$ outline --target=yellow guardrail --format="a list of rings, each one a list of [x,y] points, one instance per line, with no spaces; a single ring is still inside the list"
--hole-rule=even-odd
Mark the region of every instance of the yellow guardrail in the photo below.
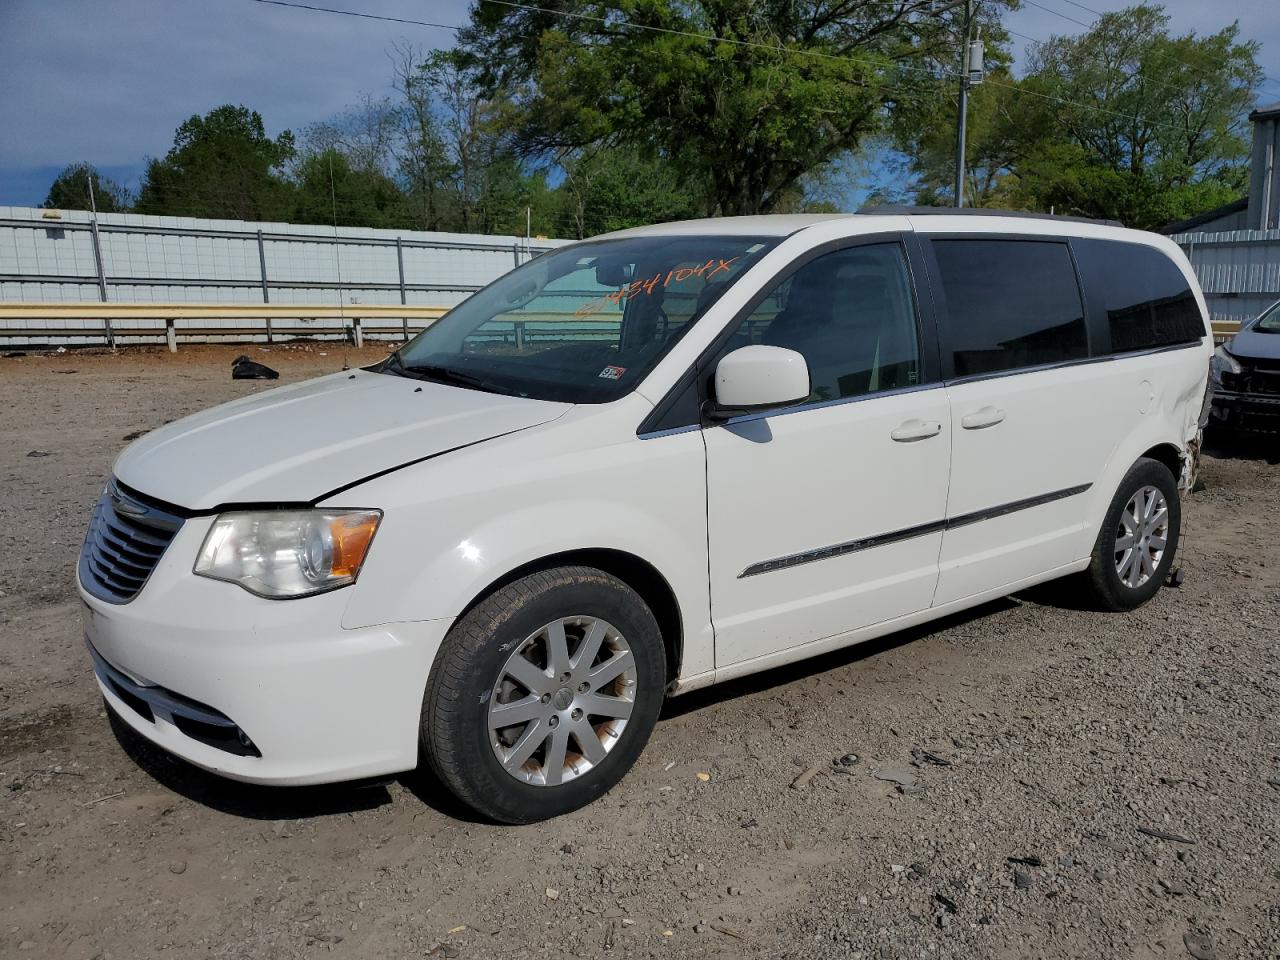
[[[1225,321],[1221,320],[1214,320],[1212,323],[1213,334],[1215,343],[1221,343],[1228,339],[1240,330],[1242,324],[1238,321],[1234,320]]]
[[[439,306],[368,304],[238,304],[196,303],[9,302],[0,304],[0,339],[29,340],[47,338],[100,339],[113,346],[120,338],[164,336],[171,351],[177,351],[177,337],[222,338],[266,337],[269,343],[274,339],[300,336],[335,335],[352,338],[358,346],[368,334],[409,336],[444,314],[450,308]],[[199,326],[201,320],[245,321],[233,325]],[[53,327],[35,326],[32,321],[61,321],[64,325]],[[163,326],[157,323],[129,326],[140,321],[163,321]],[[277,326],[275,321],[290,321],[288,326]],[[400,321],[393,325],[384,321]]]
[[[439,306],[370,304],[233,304],[204,303],[0,302],[0,340],[25,340],[58,338],[102,340],[112,346],[117,339],[164,336],[171,351],[177,351],[177,337],[226,338],[265,336],[270,343],[274,338],[321,335],[350,337],[358,346],[366,335],[397,335],[407,338],[444,314],[450,308]],[[512,318],[518,327],[529,321],[573,320],[590,322],[599,319],[618,320],[619,316],[580,316],[566,312],[543,312]],[[1215,342],[1222,342],[1240,330],[1239,321],[1214,320],[1212,326]],[[194,322],[202,320],[246,321],[232,326],[198,326]],[[33,321],[63,321],[60,327],[32,326]],[[131,321],[163,321],[164,325],[126,326]],[[292,321],[290,326],[276,326],[273,321]],[[68,325],[79,320],[80,326]]]

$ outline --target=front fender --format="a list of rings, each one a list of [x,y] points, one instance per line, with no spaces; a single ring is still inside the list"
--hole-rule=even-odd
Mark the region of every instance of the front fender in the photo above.
[[[633,555],[655,568],[671,586],[681,612],[684,642],[683,677],[714,667],[708,593],[704,447],[697,431],[643,441],[632,435],[614,443],[578,442],[573,426],[531,430],[436,459],[347,491],[343,499],[382,507],[385,515],[342,622],[352,629],[384,623],[455,618],[493,582],[518,568],[555,554],[584,549],[609,549]]]

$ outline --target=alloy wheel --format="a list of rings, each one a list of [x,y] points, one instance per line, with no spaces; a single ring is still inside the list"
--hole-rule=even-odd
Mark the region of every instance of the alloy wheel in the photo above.
[[[1139,489],[1130,499],[1120,516],[1114,551],[1115,567],[1121,583],[1128,588],[1136,588],[1145,584],[1155,575],[1165,551],[1169,529],[1169,510],[1164,494],[1156,486],[1146,485]]]
[[[637,672],[632,652],[621,632],[604,620],[584,615],[563,618],[547,624],[526,638],[508,657],[490,694],[487,720],[491,746],[504,771],[519,780],[536,786],[556,786],[587,773],[604,760],[621,738],[635,703]]]

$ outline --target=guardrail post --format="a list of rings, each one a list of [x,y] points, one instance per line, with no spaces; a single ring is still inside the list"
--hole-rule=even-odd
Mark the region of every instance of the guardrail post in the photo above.
[[[259,229],[256,234],[258,254],[259,256],[261,288],[264,305],[269,303],[269,289],[263,231]],[[271,344],[273,339],[271,318],[269,315],[264,317],[267,343]]]
[[[177,346],[175,324],[175,320],[169,317],[166,321],[166,339],[169,351],[172,353],[177,353]]]
[[[518,240],[513,244],[514,264],[517,267],[521,265],[520,250],[520,245]]]
[[[523,350],[525,345],[525,322],[521,321],[514,322],[515,346],[517,350]]]
[[[363,346],[363,337],[360,317],[353,317],[353,334],[354,346],[358,349]]]

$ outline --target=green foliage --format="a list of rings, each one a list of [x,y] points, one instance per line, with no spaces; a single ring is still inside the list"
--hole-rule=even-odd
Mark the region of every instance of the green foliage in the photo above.
[[[616,148],[581,152],[564,162],[566,176],[560,192],[565,214],[564,221],[578,238],[651,223],[688,219],[700,215],[706,204],[705,199],[673,177],[665,165],[647,159],[632,149]]]
[[[91,209],[90,192],[90,179],[93,183],[94,203],[98,212],[105,213],[124,212],[128,210],[132,199],[127,189],[113,180],[103,177],[92,164],[82,162],[69,165],[62,170],[54,180],[43,206],[49,209],[71,209],[86,210]]]
[[[966,203],[972,206],[1021,209],[1025,200],[1016,195],[1017,167],[1029,144],[1054,135],[1041,104],[1022,96],[1012,75],[1003,66],[989,71],[987,83],[971,88],[968,108],[965,183]],[[946,206],[954,203],[957,97],[954,81],[947,80],[931,93],[902,104],[893,117],[894,144],[910,158],[910,169],[917,179],[912,202],[927,206]]]
[[[337,149],[331,148],[304,158],[297,171],[289,220],[299,223],[321,223],[347,226],[396,227],[404,199],[399,187],[387,176],[375,169],[353,169],[345,155]]]
[[[1045,146],[1032,151],[1022,166],[1022,175],[1014,192],[1035,208],[1092,217],[1118,220],[1127,225],[1145,229],[1156,229],[1166,224],[1230,202],[1241,195],[1244,188],[1242,170],[1225,171],[1197,179],[1168,175],[1168,170],[1157,167],[1117,168],[1100,162],[1079,145],[1068,143]]]
[[[1240,41],[1235,24],[1209,36],[1172,35],[1162,7],[1143,4],[1103,16],[1089,31],[1074,37],[1056,37],[1035,49],[1028,74],[1020,81],[1000,70],[971,92],[966,173],[967,194],[974,204],[1056,212],[1118,220],[1139,228],[1155,228],[1235,199],[1243,189],[1247,153],[1246,116],[1261,78],[1255,41]],[[955,98],[942,87],[929,104],[902,109],[894,119],[895,146],[907,154],[918,185],[917,200],[927,203],[952,203]]]
[[[1240,41],[1236,24],[1208,36],[1170,35],[1168,17],[1159,6],[1140,5],[1103,16],[1090,31],[1076,38],[1054,38],[1039,49],[1023,86],[1040,100],[1056,125],[1058,135],[1029,145],[1018,192],[1034,205],[1053,204],[1058,211],[1117,218],[1132,226],[1153,228],[1238,197],[1248,152],[1245,118],[1262,74],[1255,59],[1260,47],[1255,41]]]
[[[242,106],[223,105],[202,116],[192,116],[177,129],[173,146],[163,159],[149,159],[135,210],[140,213],[161,213],[170,215],[251,220],[281,220],[290,208],[290,189],[279,171],[295,155],[294,136],[287,130],[274,139],[266,135],[261,115]]]
[[[745,214],[770,211],[785,202],[802,176],[850,149],[879,128],[888,71],[896,61],[921,62],[944,41],[942,20],[923,13],[928,4],[905,3],[898,7],[857,0],[805,0],[747,5],[735,0],[577,0],[556,5],[575,16],[562,17],[542,8],[520,9],[478,3],[460,43],[477,66],[488,89],[516,90],[513,136],[523,155],[535,157],[601,145],[623,145],[664,164],[683,189],[706,198],[706,212]]]

